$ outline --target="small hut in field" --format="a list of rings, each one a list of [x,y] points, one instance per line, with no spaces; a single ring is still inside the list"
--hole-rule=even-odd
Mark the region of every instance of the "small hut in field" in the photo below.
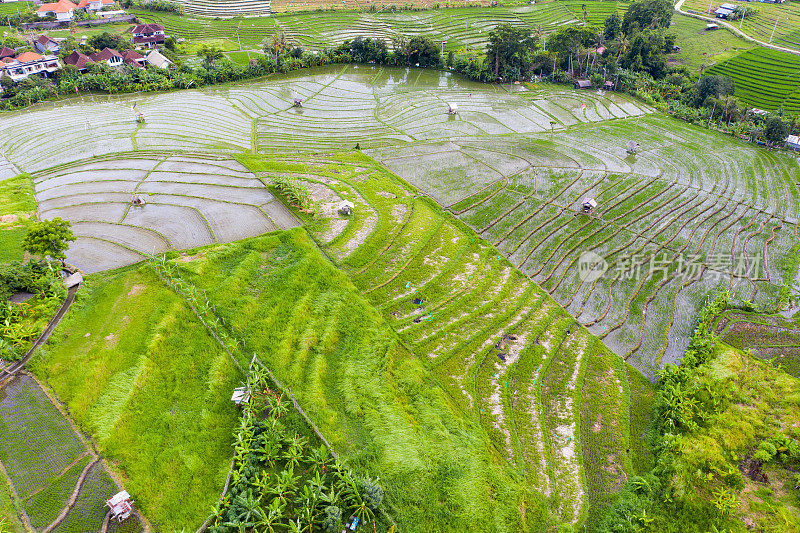
[[[458,111],[458,105],[455,103],[450,102],[452,103],[448,103],[448,105],[447,110],[448,114],[453,115],[457,113]]]
[[[577,89],[590,89],[592,85],[590,80],[584,80],[586,79],[582,80],[575,80],[574,84],[574,88]]]
[[[591,213],[598,205],[597,201],[593,198],[588,197],[583,199],[582,204],[582,213],[587,214]]]
[[[634,155],[639,151],[640,147],[639,143],[635,141],[631,140],[629,140],[626,146],[626,150],[629,154]]]

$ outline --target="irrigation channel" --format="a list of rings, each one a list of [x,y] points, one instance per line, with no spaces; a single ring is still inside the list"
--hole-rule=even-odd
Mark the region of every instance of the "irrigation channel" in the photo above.
[[[705,295],[721,284],[760,304],[774,303],[783,283],[787,252],[798,242],[798,160],[656,114],[643,103],[621,94],[548,85],[490,85],[471,82],[448,72],[355,65],[322,67],[247,83],[161,94],[82,97],[0,116],[0,152],[19,169],[33,173],[41,216],[71,219],[79,238],[70,251],[69,261],[91,271],[137,262],[147,254],[231,241],[300,223],[267,189],[269,177],[245,168],[237,158],[241,153],[260,153],[302,164],[310,155],[347,151],[358,147],[466,223],[621,356],[651,376],[664,363],[677,360],[688,342],[694,316]],[[604,275],[589,280],[580,278],[581,261],[589,251],[604,262]],[[584,196],[596,197],[600,205],[592,217],[574,216]],[[311,182],[313,171],[287,167],[277,173]],[[129,107],[135,102],[147,121],[138,125]],[[130,207],[133,193],[148,201],[143,209]],[[641,145],[637,154],[629,154],[625,146],[632,139]],[[447,103],[458,103],[458,114],[446,114]],[[293,107],[293,98],[302,98],[302,107]]]

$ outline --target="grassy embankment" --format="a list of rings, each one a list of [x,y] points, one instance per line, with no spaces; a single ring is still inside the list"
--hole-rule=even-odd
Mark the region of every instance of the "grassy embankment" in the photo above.
[[[0,181],[0,218],[0,241],[0,263],[23,259],[23,253],[21,244],[26,232],[28,222],[35,214],[36,204],[32,179],[28,174],[21,174],[15,177]]]
[[[67,406],[75,421],[94,438],[100,451],[111,463],[142,511],[160,530],[168,531],[199,527],[215,503],[226,477],[232,454],[232,434],[237,421],[237,412],[230,400],[231,391],[244,379],[232,362],[177,295],[167,289],[147,268],[112,272],[91,276],[86,286],[81,289],[78,300],[45,347],[33,360],[31,366],[37,375],[44,378]]]

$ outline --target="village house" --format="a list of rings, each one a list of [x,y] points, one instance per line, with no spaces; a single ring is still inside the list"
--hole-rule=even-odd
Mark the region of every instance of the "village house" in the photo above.
[[[72,21],[74,17],[74,10],[78,8],[75,4],[68,0],[59,0],[58,2],[45,4],[41,5],[36,11],[37,15],[42,18],[50,15],[54,15],[57,21],[64,22]]]
[[[7,47],[4,47],[0,48],[0,59],[3,59],[8,57],[12,57],[16,55],[16,51],[13,49]]]
[[[726,19],[730,17],[733,13],[737,11],[738,7],[739,6],[727,3],[724,3],[714,12],[717,18]]]
[[[91,60],[95,63],[100,63],[104,61],[111,67],[118,67],[123,65],[124,59],[122,55],[116,50],[106,47],[101,51],[90,55]]]
[[[61,69],[61,65],[57,57],[50,55],[44,56],[31,52],[25,52],[14,58],[8,57],[0,59],[0,77],[7,76],[15,83],[27,78],[32,74],[38,74],[48,77]]]
[[[171,67],[172,63],[164,56],[156,50],[152,50],[146,57],[147,62],[151,65],[158,68],[167,69]]]
[[[144,69],[147,64],[147,59],[135,50],[129,50],[122,53],[124,64],[132,64],[137,66]]]
[[[132,42],[136,47],[151,48],[164,43],[166,38],[164,27],[158,24],[141,24],[133,27],[131,31],[132,35]]]
[[[37,51],[43,54],[48,55],[57,55],[61,49],[59,44],[53,39],[46,35],[41,35],[34,40],[34,46]]]
[[[94,63],[90,57],[76,50],[74,51],[64,58],[64,63],[76,67],[79,71],[84,72],[88,67]]]
[[[77,7],[87,12],[99,11],[104,8],[109,8],[115,6],[115,0],[80,0],[80,1]]]

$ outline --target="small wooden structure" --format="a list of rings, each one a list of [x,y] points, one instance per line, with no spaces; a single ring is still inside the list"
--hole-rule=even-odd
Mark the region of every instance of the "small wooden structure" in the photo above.
[[[706,31],[713,31],[719,29],[719,28],[718,24],[714,23],[710,23],[706,25]]]
[[[128,492],[126,491],[121,491],[106,501],[106,503],[110,509],[111,516],[111,520],[115,520],[118,522],[122,522],[131,516],[133,508],[133,503]]]
[[[297,97],[293,99],[293,106],[296,107],[302,107],[302,105],[303,99]]]
[[[597,206],[597,201],[593,198],[588,197],[583,199],[582,203],[581,214],[591,214]]]
[[[250,402],[251,395],[247,387],[239,387],[234,389],[231,401],[233,401],[238,408]]]
[[[340,205],[338,209],[339,213],[344,216],[351,216],[355,207],[352,201],[344,200]]]
[[[583,79],[585,80],[575,80],[574,84],[574,88],[577,89],[590,89],[592,85],[590,80]]]
[[[144,199],[140,196],[139,195],[135,195],[132,199],[130,204],[134,207],[144,207],[145,203],[146,203]]]
[[[626,150],[629,154],[634,155],[639,151],[640,147],[639,143],[635,141],[631,140],[629,140],[626,146]]]
[[[450,102],[452,103],[448,103],[448,107],[447,110],[448,114],[453,115],[457,113],[458,113],[458,105],[455,103]]]
[[[785,141],[786,147],[793,150],[800,151],[800,136],[794,135],[789,135]]]
[[[605,81],[603,85],[604,90],[613,90],[614,88],[614,84],[612,81],[608,80],[609,81]]]

